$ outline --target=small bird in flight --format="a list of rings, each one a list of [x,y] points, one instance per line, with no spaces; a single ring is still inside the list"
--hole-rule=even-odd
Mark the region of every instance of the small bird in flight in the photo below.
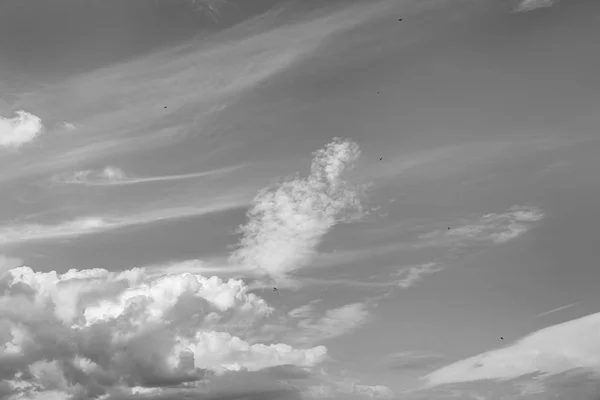
[[[398,19],[399,23],[400,22],[404,19]]]
[[[505,338],[501,337],[500,336],[501,340],[505,340],[503,339]]]
[[[278,291],[278,289],[274,287],[273,286],[273,291]]]
[[[383,159],[383,157],[381,157],[380,160],[381,162]]]

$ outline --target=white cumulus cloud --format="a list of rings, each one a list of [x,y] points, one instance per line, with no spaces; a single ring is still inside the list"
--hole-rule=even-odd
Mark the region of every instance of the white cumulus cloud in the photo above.
[[[42,122],[40,118],[30,113],[21,110],[16,112],[16,116],[11,118],[0,117],[0,146],[7,148],[18,148],[34,140],[43,130]]]
[[[25,266],[5,270],[0,276],[0,381],[9,383],[9,393],[15,398],[97,398],[119,388],[159,389],[165,386],[180,386],[188,382],[200,382],[216,374],[239,371],[258,371],[266,368],[288,365],[310,368],[327,359],[327,350],[324,346],[296,348],[284,343],[252,343],[229,328],[243,324],[252,327],[270,317],[273,310],[264,300],[248,291],[248,287],[240,280],[233,279],[225,280],[188,273],[152,275],[143,267],[114,273],[103,269],[37,272]]]
[[[248,222],[239,229],[242,236],[239,246],[230,257],[233,264],[241,264],[265,273],[274,278],[284,278],[286,274],[310,263],[316,255],[316,249],[322,239],[336,224],[360,217],[362,213],[361,200],[362,191],[360,186],[354,186],[342,179],[344,174],[353,167],[360,154],[359,146],[353,141],[335,138],[332,142],[314,153],[310,173],[307,177],[288,180],[273,190],[262,190],[254,200],[254,204],[248,212]]]

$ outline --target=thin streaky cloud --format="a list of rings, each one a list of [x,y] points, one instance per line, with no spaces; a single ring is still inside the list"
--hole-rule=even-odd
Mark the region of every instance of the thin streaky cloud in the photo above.
[[[0,244],[14,244],[34,241],[70,238],[97,233],[109,231],[131,226],[142,225],[163,221],[203,215],[240,207],[246,205],[245,201],[228,198],[214,201],[209,205],[203,206],[186,206],[165,208],[143,212],[137,214],[122,216],[115,215],[82,217],[54,224],[17,224],[0,227]]]
[[[120,186],[162,182],[177,181],[207,177],[233,172],[242,168],[247,165],[236,165],[217,169],[192,173],[147,177],[138,177],[130,176],[121,169],[113,166],[109,166],[100,171],[87,170],[53,176],[50,180],[54,183],[65,184],[72,184],[90,186]]]
[[[550,7],[556,4],[559,0],[521,0],[515,8],[514,12],[523,12],[532,11],[537,9],[546,8]]]
[[[403,268],[397,271],[393,276],[399,276],[400,280],[395,284],[401,288],[406,289],[415,285],[427,275],[431,275],[442,270],[442,266],[434,262],[427,263]]]
[[[10,173],[0,173],[0,181],[10,181],[29,175],[53,171],[84,161],[97,160],[109,154],[139,152],[145,149],[160,147],[167,143],[172,144],[173,138],[184,137],[188,127],[186,121],[176,121],[170,126],[164,126],[164,113],[154,114],[147,112],[154,109],[158,93],[164,103],[179,105],[169,108],[169,112],[186,107],[193,107],[197,124],[220,111],[223,105],[235,102],[239,94],[290,67],[298,60],[319,49],[322,40],[340,31],[356,25],[382,11],[379,6],[368,9],[354,7],[349,10],[339,11],[332,15],[253,34],[239,39],[206,44],[200,48],[190,45],[173,48],[122,64],[97,70],[64,82],[64,89],[82,93],[95,93],[94,99],[79,105],[72,105],[78,124],[82,126],[81,138],[102,138],[94,143],[88,143],[83,139],[62,146],[21,164],[10,165]],[[2,128],[2,136],[9,137],[14,147],[14,130],[11,123]],[[100,109],[101,104],[119,104],[123,102],[129,104],[126,108]],[[139,75],[140,69],[146,71],[142,79]],[[198,75],[199,68],[205,72]]]
[[[349,279],[322,279],[303,277],[301,278],[295,278],[298,282],[304,285],[311,286],[342,286],[358,288],[387,288],[396,286],[399,284],[396,282],[373,282]]]
[[[540,317],[544,316],[557,312],[570,308],[577,305],[581,304],[581,302],[576,302],[570,304],[553,309],[539,314],[535,317]]]
[[[537,222],[544,218],[544,213],[536,207],[518,206],[513,206],[505,212],[498,214],[494,213],[486,214],[480,217],[475,221],[468,221],[465,223],[459,223],[458,226],[452,225],[447,228],[440,229],[418,236],[422,240],[421,247],[440,245],[461,245],[471,242],[491,242],[495,244],[499,244],[507,242],[520,236],[526,232],[531,228],[533,223]]]
[[[344,335],[359,328],[367,323],[370,317],[370,313],[366,302],[360,303],[360,302],[346,305],[338,308],[327,310],[323,316],[319,318],[309,318],[301,320],[297,323],[297,328],[286,339],[292,342],[303,345],[310,345]]]
[[[148,265],[143,267],[147,272],[149,277],[178,274],[200,274],[204,275],[211,274],[217,274],[222,278],[226,276],[231,277],[236,276],[240,273],[249,271],[243,267],[233,267],[223,262],[224,260],[218,259],[210,260],[212,259],[204,260],[195,259],[191,260],[177,261],[152,265]]]

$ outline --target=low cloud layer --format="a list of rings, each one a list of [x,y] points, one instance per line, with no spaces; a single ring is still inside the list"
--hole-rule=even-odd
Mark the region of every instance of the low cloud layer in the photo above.
[[[41,119],[33,114],[21,110],[16,112],[14,117],[8,118],[0,117],[0,147],[9,148],[19,148],[32,141],[42,133],[43,127]]]
[[[0,315],[0,381],[7,383],[5,389],[16,398],[97,398],[108,393],[129,388],[129,393],[160,393],[163,387],[187,385],[197,389],[211,377],[238,371],[255,371],[283,365],[313,367],[327,359],[327,350],[324,346],[298,348],[282,343],[250,343],[235,333],[267,319],[274,310],[262,298],[248,292],[248,287],[240,280],[224,280],[187,273],[150,278],[144,268],[112,273],[103,269],[71,270],[63,274],[34,272],[30,267],[15,267],[0,275]]]
[[[576,369],[582,368],[600,373],[600,340],[598,334],[600,330],[600,312],[585,317],[569,321],[540,330],[504,348],[490,351],[452,364],[433,372],[425,377],[429,385],[435,385],[483,380],[507,380],[534,373],[544,374],[550,376]]]
[[[306,178],[289,179],[274,189],[261,191],[254,200],[254,204],[247,214],[248,222],[239,228],[242,238],[238,247],[231,256],[231,263],[244,265],[277,279],[283,279],[287,273],[306,266],[315,258],[317,247],[323,238],[336,224],[351,221],[360,217],[363,212],[361,202],[362,188],[351,184],[343,179],[345,173],[352,169],[360,154],[359,146],[353,141],[335,138],[332,142],[314,153],[310,173]]]

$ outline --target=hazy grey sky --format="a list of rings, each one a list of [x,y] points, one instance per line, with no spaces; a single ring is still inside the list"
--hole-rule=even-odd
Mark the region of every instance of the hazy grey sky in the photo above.
[[[409,399],[593,398],[599,394],[600,332],[597,255],[600,195],[599,70],[600,3],[593,0],[327,1],[6,0],[0,4],[0,220],[0,397],[11,399],[321,399],[376,398]]]

